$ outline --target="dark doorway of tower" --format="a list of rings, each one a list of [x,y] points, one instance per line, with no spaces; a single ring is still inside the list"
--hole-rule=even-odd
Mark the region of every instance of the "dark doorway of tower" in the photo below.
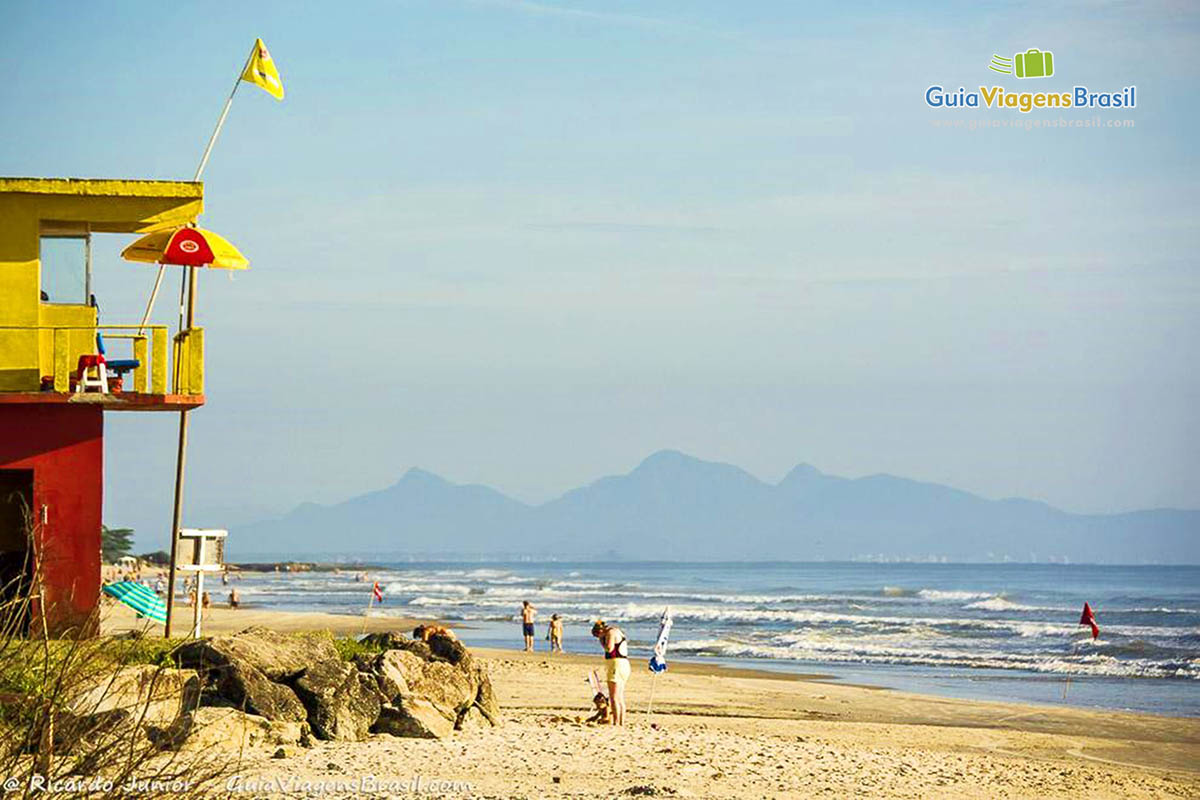
[[[33,470],[0,469],[0,635],[28,636],[30,617],[33,553],[31,549]]]

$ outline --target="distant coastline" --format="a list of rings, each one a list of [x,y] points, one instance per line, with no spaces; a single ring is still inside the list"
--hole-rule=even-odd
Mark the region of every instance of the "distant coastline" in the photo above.
[[[286,559],[384,561],[554,561],[558,560],[667,561],[685,553],[690,561],[769,561],[905,563],[1017,563],[1200,564],[1200,510],[1156,509],[1116,514],[1074,514],[1037,501],[1015,498],[992,500],[946,486],[887,475],[851,479],[827,474],[802,463],[776,484],[764,482],[734,465],[703,461],[671,450],[652,454],[628,474],[604,477],[540,505],[527,505],[486,486],[455,484],[421,469],[411,469],[394,485],[328,506],[305,503],[278,519],[231,527],[227,553],[241,560],[271,561],[267,553]]]

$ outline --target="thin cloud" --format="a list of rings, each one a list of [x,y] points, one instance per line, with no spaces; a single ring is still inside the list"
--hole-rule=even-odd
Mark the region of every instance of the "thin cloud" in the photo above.
[[[594,11],[590,10],[522,0],[470,0],[474,4],[507,9],[534,15],[584,19],[620,24],[669,29],[688,27],[678,23],[664,19],[632,14]]]
[[[601,222],[567,222],[563,223],[527,224],[528,229],[559,232],[580,232],[610,234],[663,234],[708,235],[720,233],[722,229],[711,226],[677,225],[671,224],[602,222]]]
[[[677,34],[698,35],[707,38],[719,39],[754,46],[765,46],[769,44],[736,31],[721,30],[699,26],[679,20],[616,12],[601,11],[537,2],[533,0],[465,0],[472,5],[502,9],[525,14],[549,17],[568,18]]]

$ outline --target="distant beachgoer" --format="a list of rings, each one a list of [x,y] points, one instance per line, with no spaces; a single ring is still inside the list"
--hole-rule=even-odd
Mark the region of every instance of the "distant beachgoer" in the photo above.
[[[606,678],[612,712],[612,725],[624,725],[626,708],[624,688],[631,674],[631,669],[628,657],[627,638],[619,627],[607,625],[604,621],[597,620],[591,628],[592,635],[599,640],[605,654]]]
[[[534,620],[538,610],[527,600],[523,601],[522,612],[522,626],[526,652],[533,652],[534,648],[534,639],[535,635]]]
[[[188,606],[195,608],[197,600],[195,588],[188,591]]]
[[[229,574],[227,570],[222,572],[222,581],[223,585],[228,585],[229,581]]]
[[[156,594],[160,596],[164,594],[165,590],[165,584],[160,576],[155,582],[154,586],[154,590]]]
[[[550,641],[550,646],[551,652],[564,652],[562,644],[563,636],[563,621],[558,613],[552,615],[549,625],[548,637]]]
[[[202,608],[206,610],[210,608],[211,604],[211,599],[208,591],[204,591],[201,598]]]
[[[229,592],[229,604],[231,609],[238,609],[240,602],[240,597],[236,587]]]

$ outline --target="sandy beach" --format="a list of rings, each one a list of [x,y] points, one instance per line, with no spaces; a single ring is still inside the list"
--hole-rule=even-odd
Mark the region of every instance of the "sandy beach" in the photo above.
[[[638,662],[628,690],[632,722],[623,729],[582,725],[575,720],[589,713],[588,671],[600,665],[599,653],[556,655],[499,650],[476,650],[487,663],[506,718],[503,728],[463,733],[442,741],[377,737],[356,743],[319,742],[312,749],[288,748],[282,759],[270,752],[252,753],[237,771],[242,787],[257,786],[265,796],[320,787],[349,794],[355,780],[403,797],[419,777],[424,788],[447,780],[461,785],[445,794],[499,798],[661,796],[717,798],[842,796],[905,797],[1200,797],[1200,720],[1058,707],[957,700],[848,685],[822,679],[676,661],[656,682],[653,717],[646,715],[653,680]],[[355,634],[362,628],[362,618],[211,608],[208,628],[212,633],[260,624],[280,630],[328,630]],[[121,611],[108,615],[106,631],[130,623]],[[375,618],[369,629],[404,627],[394,619]]]
[[[311,612],[289,612],[262,610],[251,608],[231,609],[222,603],[203,611],[201,634],[208,636],[231,633],[255,626],[261,626],[285,633],[313,631],[328,631],[337,636],[347,636],[391,630],[410,630],[424,620],[378,616],[367,617]],[[114,603],[104,606],[101,617],[101,627],[104,634],[118,634],[130,631],[142,631],[151,636],[162,636],[163,624],[137,617],[133,611],[122,605]],[[192,624],[193,608],[180,604],[176,610],[172,628],[174,637],[187,636]]]

